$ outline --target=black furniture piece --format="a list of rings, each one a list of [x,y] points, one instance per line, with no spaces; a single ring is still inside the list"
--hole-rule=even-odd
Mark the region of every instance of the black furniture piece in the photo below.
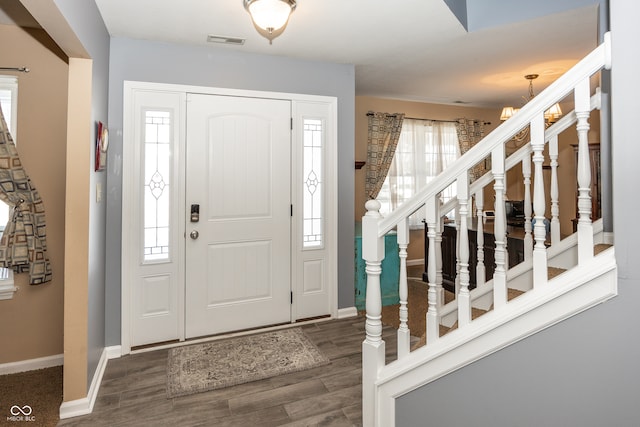
[[[443,288],[455,293],[456,265],[456,250],[457,232],[454,223],[449,223],[444,226],[442,237],[442,264]],[[524,261],[524,227],[507,225],[507,248],[509,269]],[[493,221],[488,221],[483,225],[484,247],[485,281],[492,280],[495,268],[495,237],[493,231]],[[468,231],[469,249],[470,290],[476,287],[477,243],[477,230],[471,227]],[[427,236],[427,228],[425,223],[425,271],[423,275],[423,281],[428,282],[428,254],[429,242]]]

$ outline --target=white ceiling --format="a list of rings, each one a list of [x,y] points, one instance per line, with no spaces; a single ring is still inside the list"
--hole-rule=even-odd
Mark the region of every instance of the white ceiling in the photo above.
[[[310,60],[355,64],[356,94],[360,95],[449,104],[459,102],[472,105],[498,107],[504,104],[518,104],[527,92],[527,82],[523,76],[532,73],[541,74],[534,84],[536,94],[597,45],[597,6],[590,6],[544,17],[468,33],[442,0],[300,0],[284,33],[271,44],[255,30],[241,0],[95,0],[111,36],[163,41],[244,52],[285,56]],[[206,43],[209,34],[243,38],[247,41],[241,46]]]

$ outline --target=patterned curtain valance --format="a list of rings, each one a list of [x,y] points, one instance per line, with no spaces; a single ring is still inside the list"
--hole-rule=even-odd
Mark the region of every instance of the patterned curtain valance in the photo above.
[[[464,118],[460,118],[455,120],[456,129],[459,142],[461,156],[463,155],[484,137],[484,122],[480,120],[476,120]],[[474,167],[470,172],[470,180],[471,182],[483,175],[485,172],[484,162],[474,166]]]
[[[365,190],[369,199],[375,199],[380,191],[389,170],[400,137],[404,115],[400,113],[393,114],[368,112],[368,137]]]
[[[46,249],[46,234],[44,205],[38,193],[32,184],[22,165],[0,107],[0,199],[11,207],[10,217],[0,240],[0,267],[11,268],[17,273],[29,272],[30,284],[41,284],[52,280],[52,273]]]

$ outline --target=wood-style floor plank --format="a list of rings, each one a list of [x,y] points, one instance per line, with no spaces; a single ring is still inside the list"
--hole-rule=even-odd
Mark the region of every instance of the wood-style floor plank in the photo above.
[[[361,350],[364,337],[364,318],[358,318],[324,321],[302,326],[306,335],[332,361],[329,365],[208,392],[168,399],[166,393],[166,375],[168,349],[152,351],[109,360],[92,414],[60,421],[59,426],[125,427],[132,426],[243,426],[361,426]],[[395,330],[385,327],[382,334],[386,342],[386,354],[388,361],[395,358]]]

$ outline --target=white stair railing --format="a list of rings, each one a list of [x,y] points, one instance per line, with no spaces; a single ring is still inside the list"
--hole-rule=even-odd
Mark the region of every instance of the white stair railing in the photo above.
[[[521,163],[523,174],[524,200],[524,236],[523,240],[524,260],[531,260],[533,252],[532,206],[531,195],[531,145],[527,144],[523,146],[506,158],[505,165],[507,172]],[[484,231],[483,210],[484,188],[492,183],[492,173],[489,171],[471,184],[470,190],[474,195],[477,214],[476,218],[477,244],[476,287],[471,293],[472,302],[493,289],[484,287],[486,268],[484,262]],[[571,111],[545,131],[545,139],[549,145],[551,173],[551,209],[552,213],[551,230],[551,241],[552,247],[560,242],[559,228],[554,232],[553,217],[559,216],[559,203],[556,196],[558,184],[557,169],[557,157],[552,153],[557,152],[558,135],[577,123],[576,111]],[[455,300],[440,309],[440,317],[448,315],[453,311],[457,310],[457,302]],[[600,92],[598,88],[590,101],[590,110],[600,109]],[[453,199],[443,205],[442,212],[448,212],[457,208],[457,200]],[[442,256],[437,246],[436,255]],[[554,205],[557,212],[554,215]],[[558,224],[560,219],[556,218]]]
[[[545,216],[546,211],[543,169],[545,142],[554,139],[549,131],[564,120],[561,120],[545,132],[544,111],[574,91],[579,146],[577,179],[579,190],[578,205],[579,209],[578,242],[579,264],[583,264],[593,257],[593,228],[591,222],[590,175],[587,133],[589,129],[590,95],[589,78],[603,68],[610,68],[610,36],[606,34],[605,42],[523,107],[519,112],[492,132],[439,175],[425,188],[386,217],[379,214],[380,202],[369,200],[365,206],[367,211],[362,222],[363,257],[366,263],[367,284],[366,291],[366,336],[362,346],[363,425],[368,426],[379,425],[375,406],[377,389],[376,380],[386,371],[385,360],[385,343],[382,339],[382,305],[380,284],[381,264],[384,257],[384,235],[393,229],[397,229],[401,258],[401,270],[399,288],[401,302],[398,338],[398,360],[391,364],[401,363],[408,356],[410,331],[407,326],[407,311],[408,297],[406,267],[406,249],[409,243],[408,217],[419,209],[425,208],[426,216],[427,238],[429,243],[427,271],[429,289],[426,334],[427,347],[440,340],[439,330],[442,302],[442,260],[439,256],[442,229],[441,214],[448,211],[442,208],[439,196],[449,185],[456,184],[458,193],[456,201],[459,232],[457,256],[457,296],[459,335],[471,321],[471,295],[469,291],[469,265],[468,218],[471,212],[470,195],[475,195],[477,205],[484,206],[482,195],[478,197],[485,186],[493,182],[495,205],[494,233],[495,237],[495,269],[493,277],[494,312],[507,308],[507,271],[508,267],[505,205],[504,200],[506,170],[522,161],[524,180],[530,186],[530,153],[533,153],[533,209],[534,227],[524,227],[532,236],[534,243],[531,255],[533,266],[533,286],[537,289],[545,289],[548,282]],[[517,152],[520,156],[505,158],[505,143],[526,126],[530,127],[531,143]],[[469,185],[469,170],[489,156],[491,160],[491,173]],[[552,184],[551,196],[552,202],[551,217],[557,216],[557,191]],[[557,153],[551,149],[550,153],[557,158]],[[483,246],[479,240],[476,245]]]

